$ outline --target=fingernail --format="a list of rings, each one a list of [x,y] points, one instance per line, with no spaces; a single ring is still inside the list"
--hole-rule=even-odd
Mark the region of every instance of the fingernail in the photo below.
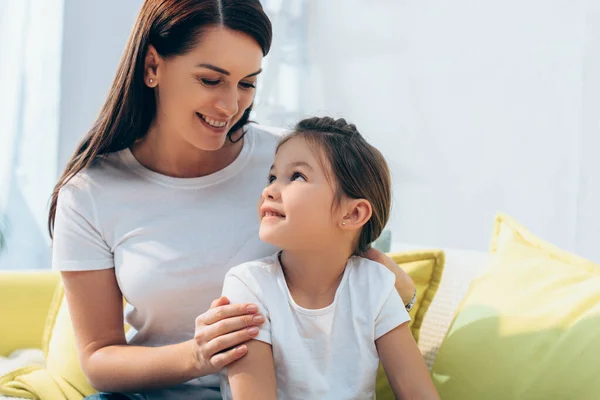
[[[257,327],[252,327],[248,329],[248,333],[251,335],[255,335],[258,334],[259,330]]]
[[[236,351],[239,354],[244,354],[246,351],[246,346],[241,346],[237,348]]]
[[[264,322],[264,317],[261,315],[257,315],[253,317],[253,322],[255,323],[259,323],[259,324]]]
[[[258,307],[255,305],[248,305],[247,307],[247,311],[251,313],[257,312],[258,311]]]

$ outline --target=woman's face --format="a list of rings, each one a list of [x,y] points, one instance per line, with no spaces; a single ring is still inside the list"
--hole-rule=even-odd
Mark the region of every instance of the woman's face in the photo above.
[[[156,122],[161,132],[165,132],[167,137],[184,141],[201,150],[210,151],[218,150],[224,145],[228,132],[240,119],[245,111],[251,104],[254,98],[257,76],[260,72],[263,55],[261,47],[253,38],[243,33],[222,27],[215,27],[205,30],[195,48],[183,55],[162,59],[151,46],[146,61],[146,85],[156,88],[157,113]],[[153,56],[156,60],[155,69],[151,69]]]

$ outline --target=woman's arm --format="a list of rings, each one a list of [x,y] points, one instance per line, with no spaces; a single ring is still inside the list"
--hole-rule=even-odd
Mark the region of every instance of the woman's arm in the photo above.
[[[439,400],[439,397],[431,379],[424,360],[408,327],[408,323],[404,323],[382,336],[376,340],[376,347],[387,377],[396,398],[400,399]]]
[[[229,382],[231,388],[233,400],[277,400],[276,379],[271,345],[267,343],[257,340],[253,340],[247,343],[248,351],[247,356],[229,365],[227,369]]]
[[[400,295],[404,304],[407,305],[412,300],[415,293],[415,286],[410,276],[403,270],[388,256],[377,249],[371,248],[365,255],[366,258],[384,265],[396,276],[395,285],[396,289]]]
[[[214,373],[246,354],[247,348],[242,344],[257,335],[246,329],[257,324],[251,320],[257,308],[248,308],[249,304],[228,305],[228,299],[222,298],[214,302],[211,309],[197,318],[195,339],[177,344],[154,348],[127,345],[124,330],[122,294],[119,289],[113,268],[94,271],[62,272],[62,276],[83,370],[93,387],[100,391],[115,392],[139,391],[172,386],[206,374]],[[229,348],[233,349],[220,353]]]

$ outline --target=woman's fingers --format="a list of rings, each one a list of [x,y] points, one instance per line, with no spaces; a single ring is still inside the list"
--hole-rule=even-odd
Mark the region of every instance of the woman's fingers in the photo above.
[[[261,313],[228,318],[206,327],[204,331],[204,337],[205,341],[209,341],[224,335],[234,332],[244,330],[244,329],[258,326],[265,322],[265,318]]]
[[[259,327],[251,327],[245,329],[219,336],[207,342],[203,349],[204,350],[204,354],[207,359],[211,359],[222,352],[226,352],[233,348],[238,347],[244,343],[255,338],[259,332]]]
[[[257,336],[260,330],[257,326],[265,322],[265,318],[262,314],[258,314],[258,307],[254,304],[229,304],[228,298],[222,297],[212,302],[210,309],[196,318],[195,335],[194,335],[196,356],[200,371],[215,372],[232,362],[244,356],[248,348],[243,344]]]
[[[216,354],[212,357],[211,356],[210,362],[214,369],[218,371],[222,369],[231,363],[237,360],[246,355],[247,351],[247,346],[241,345],[227,351]]]
[[[228,298],[223,296],[219,298],[214,300],[211,304],[210,309],[215,308],[221,306],[228,305],[230,302]]]
[[[206,325],[211,325],[224,319],[245,315],[250,314],[254,314],[258,312],[258,307],[253,304],[236,304],[232,305],[223,305],[212,308],[198,317],[196,322]]]

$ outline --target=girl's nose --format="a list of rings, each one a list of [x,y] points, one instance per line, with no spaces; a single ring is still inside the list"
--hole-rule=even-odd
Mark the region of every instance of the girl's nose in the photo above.
[[[272,183],[265,187],[263,191],[262,195],[264,199],[276,200],[279,198],[280,194],[279,190],[276,183]]]

